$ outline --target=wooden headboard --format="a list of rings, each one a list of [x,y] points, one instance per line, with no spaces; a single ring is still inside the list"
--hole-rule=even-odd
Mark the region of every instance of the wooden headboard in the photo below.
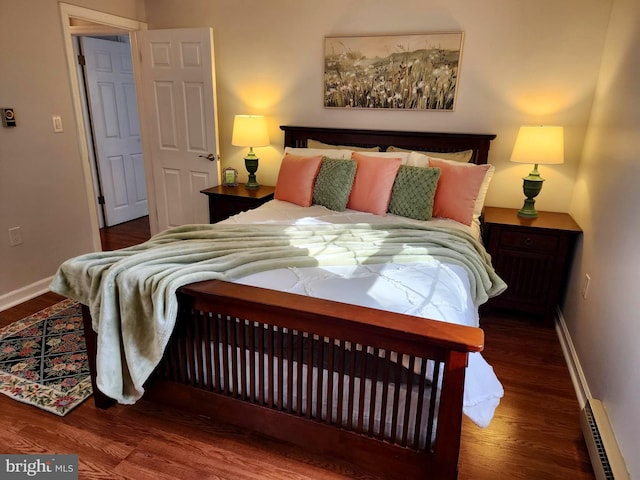
[[[345,145],[361,147],[380,147],[381,152],[392,146],[408,150],[438,152],[454,152],[468,150],[473,150],[473,155],[470,162],[478,164],[487,164],[490,142],[497,136],[492,134],[473,134],[395,131],[333,128],[290,126],[280,126],[284,133],[284,147],[307,147],[307,140],[313,140],[332,145]]]

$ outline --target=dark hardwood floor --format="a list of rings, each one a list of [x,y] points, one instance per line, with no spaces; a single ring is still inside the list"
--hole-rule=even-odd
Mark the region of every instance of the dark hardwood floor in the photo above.
[[[149,217],[145,216],[140,218],[111,227],[100,229],[101,242],[103,250],[113,250],[141,243],[149,239],[150,235]]]
[[[211,423],[208,418],[156,407],[142,400],[133,406],[118,405],[106,411],[97,411],[90,399],[63,418],[0,396],[0,453],[75,453],[79,455],[80,479],[188,479],[199,478],[236,479],[335,479],[373,478],[330,459],[309,455],[300,449],[222,424]],[[579,425],[578,404],[555,331],[528,320],[494,314],[484,314],[481,322],[486,334],[485,358],[492,364],[505,389],[505,395],[489,427],[481,430],[464,417],[459,479],[554,479],[593,480],[594,476]],[[142,219],[101,231],[105,249],[120,248],[146,240],[149,235],[148,221]],[[0,327],[38,311],[62,299],[56,294],[48,293],[0,313]]]

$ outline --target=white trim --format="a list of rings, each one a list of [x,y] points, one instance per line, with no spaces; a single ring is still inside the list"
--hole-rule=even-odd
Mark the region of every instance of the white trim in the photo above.
[[[151,152],[150,138],[148,121],[143,112],[145,112],[145,102],[150,101],[145,96],[145,89],[143,88],[141,58],[141,50],[138,32],[133,32],[129,35],[132,54],[132,61],[139,116],[139,125],[141,136],[147,195],[147,199],[149,214],[150,233],[153,235],[159,233],[157,208],[153,162]]]
[[[593,398],[586,379],[561,310],[557,309],[556,330],[581,410],[581,424],[586,443],[589,449],[590,458],[597,478],[606,478],[597,474],[603,469],[599,464],[599,456],[593,445],[593,440],[585,425],[585,405],[589,402],[592,410],[595,422],[600,433],[609,462],[616,479],[624,480],[629,478],[627,469],[616,439],[604,405],[601,401]]]
[[[8,293],[0,296],[0,311],[3,311],[24,302],[50,291],[49,286],[53,278],[52,276],[39,281]]]
[[[556,325],[556,330],[560,343],[568,368],[581,410],[589,398],[592,398],[591,393],[589,388],[577,354],[561,310],[558,309]]]
[[[95,251],[102,251],[99,230],[99,223],[98,214],[95,206],[96,192],[95,192],[85,129],[82,103],[80,95],[81,91],[76,69],[76,62],[72,37],[77,32],[76,27],[71,26],[71,18],[86,20],[95,24],[113,28],[113,33],[122,33],[122,30],[130,31],[141,30],[146,30],[147,24],[139,21],[60,2],[61,22],[63,31],[68,70],[74,111],[76,129],[88,202],[92,237],[92,244]]]

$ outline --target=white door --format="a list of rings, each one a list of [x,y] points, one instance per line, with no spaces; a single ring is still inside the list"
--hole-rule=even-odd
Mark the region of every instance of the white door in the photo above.
[[[104,204],[105,224],[110,226],[148,215],[147,195],[145,183],[145,175],[130,46],[126,43],[88,37],[81,37],[82,48],[86,65],[87,90],[92,119],[95,148]]]
[[[142,31],[136,32],[136,42],[141,52],[141,116],[144,120],[145,151],[152,169],[158,230],[189,223],[208,223],[208,200],[201,190],[218,184],[220,175],[218,157],[218,133],[213,50],[213,31],[208,28]]]

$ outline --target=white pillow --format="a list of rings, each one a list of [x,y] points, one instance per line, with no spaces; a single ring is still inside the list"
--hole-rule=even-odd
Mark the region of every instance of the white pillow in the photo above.
[[[291,147],[286,147],[284,151],[285,156],[287,154],[302,156],[315,156],[320,155],[336,159],[342,159],[347,160],[351,159],[352,150],[334,149],[303,148]]]
[[[409,153],[409,156],[407,161],[407,165],[411,166],[422,167],[429,167],[429,158],[427,155],[417,152],[413,151]],[[393,153],[399,153],[398,151]]]

